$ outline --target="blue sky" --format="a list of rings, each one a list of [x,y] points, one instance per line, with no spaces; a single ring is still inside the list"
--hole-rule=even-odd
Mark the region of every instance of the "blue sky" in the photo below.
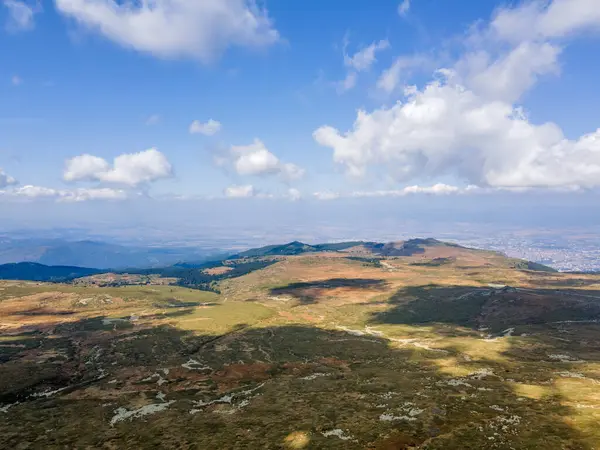
[[[157,0],[125,4],[111,0],[3,0],[0,10],[0,200],[2,211],[35,211],[37,203],[92,203],[85,209],[102,208],[103,202],[117,202],[156,201],[209,198],[227,203],[234,196],[249,201],[298,202],[339,201],[349,197],[367,203],[378,197],[401,203],[407,197],[456,199],[475,205],[501,194],[535,200],[536,195],[595,198],[600,179],[600,90],[596,89],[600,73],[600,13],[590,0],[451,2],[428,0],[335,1]]]

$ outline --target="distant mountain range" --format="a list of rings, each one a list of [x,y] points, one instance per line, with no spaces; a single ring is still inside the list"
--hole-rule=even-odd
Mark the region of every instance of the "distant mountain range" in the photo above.
[[[13,263],[0,265],[0,279],[38,281],[63,282],[70,281],[76,278],[98,274],[102,272],[101,270],[78,267],[62,266],[49,266],[37,263],[27,262]]]
[[[211,254],[194,253],[194,249],[146,249],[83,241],[49,247],[37,258],[41,261],[55,261],[59,263],[44,264],[29,262],[12,263],[0,265],[0,279],[43,281],[70,281],[77,278],[113,271],[145,275],[155,275],[179,279],[181,284],[187,286],[207,286],[215,280],[244,274],[275,262],[277,257],[298,255],[307,253],[340,252],[347,258],[375,263],[385,257],[427,257],[424,262],[414,261],[412,265],[440,265],[452,261],[455,256],[466,255],[494,255],[501,260],[504,266],[520,270],[556,272],[553,268],[540,264],[508,257],[496,252],[469,248],[428,238],[384,243],[356,241],[312,245],[296,241],[281,245],[273,245],[252,249],[234,255],[209,258]],[[205,270],[225,266],[230,272],[209,275]],[[66,262],[80,261],[81,265]]]
[[[77,241],[30,239],[17,240],[9,239],[0,239],[0,264],[8,263],[33,262],[50,266],[67,266],[88,267],[100,269],[122,269],[132,267],[140,268],[149,267],[162,267],[189,261],[202,262],[212,259],[225,258],[224,254],[215,249],[202,249],[195,247],[187,247],[173,248],[128,246],[88,240]]]
[[[298,241],[294,241],[289,243],[281,245],[272,245],[248,250],[237,254],[230,257],[229,259],[254,257],[294,255],[311,252],[338,251],[365,244],[367,243],[360,241],[343,242],[339,243],[323,244],[310,245]]]
[[[236,258],[287,255],[295,255],[304,253],[315,252],[346,251],[352,249],[357,252],[359,251],[379,256],[410,256],[414,254],[424,252],[424,247],[441,246],[464,248],[456,244],[448,243],[431,238],[425,239],[412,239],[405,241],[383,243],[363,241],[352,241],[336,243],[331,243],[311,245],[296,241],[281,245],[272,245],[249,250],[230,257],[231,259]]]

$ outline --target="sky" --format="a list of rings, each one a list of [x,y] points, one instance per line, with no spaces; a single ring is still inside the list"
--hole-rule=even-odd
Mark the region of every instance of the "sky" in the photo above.
[[[590,208],[597,211],[600,180],[600,58],[600,11],[595,0],[441,2],[437,0],[354,0],[350,1],[292,0],[0,0],[0,214],[13,226],[46,222],[62,226],[80,220],[133,223],[140,218],[158,223],[174,211],[191,210],[214,212],[230,222],[233,211],[245,211],[237,220],[241,226],[255,214],[272,226],[282,214],[295,220],[329,211],[332,218],[394,210],[445,211],[489,211],[489,205],[519,205],[519,215],[536,214],[540,204],[588,217]]]

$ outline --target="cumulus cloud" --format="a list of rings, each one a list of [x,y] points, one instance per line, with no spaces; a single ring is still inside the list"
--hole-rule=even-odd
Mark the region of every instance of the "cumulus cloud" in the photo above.
[[[533,125],[520,108],[501,101],[488,102],[462,86],[434,80],[422,90],[414,89],[407,91],[406,101],[371,112],[359,111],[353,129],[343,134],[329,126],[321,127],[313,134],[318,144],[333,148],[335,161],[344,165],[350,175],[363,176],[370,164],[392,165],[396,168],[395,176],[400,180],[409,180],[417,177],[456,176],[472,184],[503,187],[578,185],[590,187],[600,184],[600,129],[575,141],[566,139],[558,126],[552,123]]]
[[[589,188],[600,186],[600,129],[575,139],[567,139],[555,123],[533,124],[516,101],[544,75],[559,72],[558,59],[563,43],[543,40],[562,36],[595,26],[597,13],[590,12],[590,18],[584,18],[577,6],[591,6],[592,2],[556,0],[552,2],[536,2],[511,10],[499,10],[488,27],[479,28],[469,36],[468,49],[452,67],[438,70],[434,79],[422,87],[405,87],[402,98],[392,105],[370,111],[360,110],[351,129],[344,132],[329,126],[319,127],[312,135],[319,144],[332,149],[334,161],[345,167],[348,174],[363,177],[371,166],[378,166],[400,181],[449,176],[475,186],[510,189],[537,188]],[[394,90],[398,77],[389,73],[379,81],[384,90]],[[512,41],[513,32],[530,40]],[[522,29],[544,30],[527,34]]]
[[[67,160],[63,177],[65,181],[96,181],[134,186],[166,178],[172,176],[172,167],[165,155],[153,148],[142,152],[117,156],[111,165],[104,159],[93,155],[85,154]]]
[[[233,185],[226,188],[224,192],[225,197],[230,198],[248,198],[256,196],[257,193],[253,185]]]
[[[411,4],[410,0],[403,0],[399,5],[397,10],[398,14],[402,17],[407,15],[410,9],[411,5]]]
[[[262,175],[276,173],[280,170],[280,161],[274,154],[270,152],[260,140],[255,140],[254,143],[246,146],[231,146],[231,152],[234,158],[233,164],[237,173],[241,175]]]
[[[238,175],[247,176],[261,176],[276,175],[286,182],[297,180],[303,177],[305,173],[304,169],[294,164],[281,162],[278,157],[268,150],[262,141],[256,138],[252,144],[241,146],[232,146],[227,154],[220,156],[217,162],[221,164],[231,165]]]
[[[33,6],[22,0],[3,0],[3,5],[8,11],[8,21],[6,26],[9,31],[24,31],[33,29],[35,25],[34,18],[35,14],[39,11],[39,4]]]
[[[560,70],[558,63],[558,58],[562,49],[557,45],[546,42],[523,42],[507,53],[496,59],[492,58],[488,52],[482,50],[466,54],[457,63],[450,76],[455,78],[456,82],[466,85],[477,94],[489,100],[501,100],[509,102],[515,102],[538,81],[541,76],[549,74],[558,74]]]
[[[0,189],[3,189],[9,186],[18,184],[17,180],[7,174],[0,167]]]
[[[587,31],[600,32],[600,10],[596,2],[588,0],[532,0],[521,3],[519,7],[498,9],[489,24],[472,28],[466,43],[474,48],[464,54],[455,66],[453,75],[457,77],[457,81],[475,92],[488,98],[512,102],[518,101],[522,94],[534,86],[541,76],[549,74],[558,74],[560,70],[558,59],[563,48],[568,42],[565,38]]]
[[[202,134],[208,136],[214,135],[220,131],[221,127],[221,123],[210,118],[207,123],[203,123],[195,119],[191,124],[189,128],[189,134]]]
[[[444,75],[452,79],[454,83],[462,85],[489,100],[500,100],[508,102],[516,102],[543,76],[550,74],[559,74],[560,70],[558,59],[565,43],[564,38],[585,31],[600,31],[600,10],[594,2],[589,0],[535,0],[523,2],[520,6],[513,8],[501,8],[497,10],[489,23],[480,22],[469,30],[464,41],[465,50],[453,67],[443,69]],[[377,87],[389,93],[400,87],[410,73],[410,67],[426,64],[427,60],[422,60],[401,56],[380,76]]]
[[[258,48],[268,46],[279,40],[279,34],[273,25],[265,9],[259,8],[254,0],[158,0],[135,2],[124,2],[113,0],[55,0],[56,9],[62,14],[75,20],[80,26],[100,34],[122,46],[164,58],[193,58],[208,63],[226,49],[233,46]]]

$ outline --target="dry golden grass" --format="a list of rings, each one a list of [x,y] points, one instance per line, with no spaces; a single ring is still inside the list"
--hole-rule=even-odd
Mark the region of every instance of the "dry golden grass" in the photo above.
[[[209,275],[221,275],[229,272],[234,269],[230,268],[232,267],[225,266],[221,266],[217,267],[209,268],[202,271],[205,273]]]
[[[473,449],[546,448],[591,450],[600,446],[600,323],[578,323],[579,316],[593,316],[600,278],[587,275],[543,273],[513,270],[492,254],[467,255],[452,249],[453,254],[440,252],[409,257],[386,258],[381,265],[349,259],[339,253],[286,257],[265,269],[220,282],[221,295],[171,286],[133,286],[107,288],[0,282],[0,416],[0,447],[61,448],[382,448]],[[439,266],[419,265],[424,259],[454,258]],[[488,287],[488,283],[513,285],[517,290]]]

